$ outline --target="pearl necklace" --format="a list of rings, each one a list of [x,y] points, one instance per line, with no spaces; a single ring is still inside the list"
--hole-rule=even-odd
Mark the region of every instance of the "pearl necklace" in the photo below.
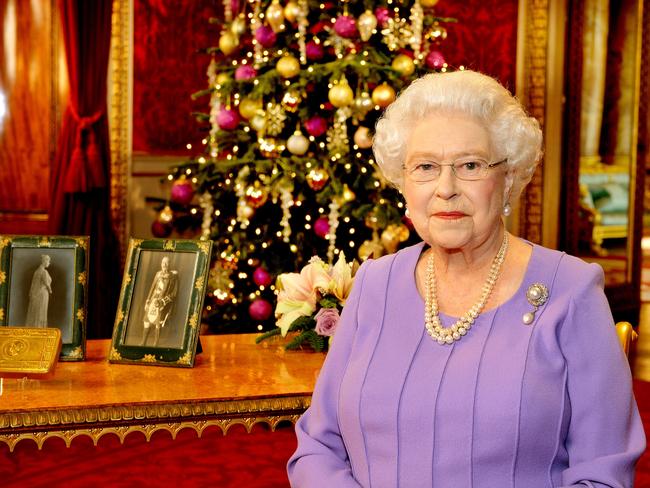
[[[505,231],[501,246],[492,263],[488,277],[482,289],[482,295],[477,303],[450,327],[444,327],[440,321],[436,290],[436,281],[434,263],[434,252],[430,254],[427,265],[426,275],[425,320],[425,327],[429,335],[440,344],[450,344],[461,339],[469,330],[485,306],[494,288],[507,252],[508,242],[508,233]]]

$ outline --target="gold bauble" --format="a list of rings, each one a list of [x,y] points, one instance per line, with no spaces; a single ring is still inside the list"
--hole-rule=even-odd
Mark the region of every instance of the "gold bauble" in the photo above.
[[[384,253],[384,249],[381,243],[376,239],[364,241],[360,246],[358,253],[360,260],[364,261],[370,257],[377,258],[381,257]]]
[[[283,23],[284,19],[284,13],[283,9],[280,5],[278,0],[273,0],[272,4],[267,8],[266,13],[266,18],[273,31],[277,33],[277,32],[281,31],[284,27]]]
[[[219,42],[219,48],[225,55],[229,55],[235,51],[238,45],[238,41],[236,36],[230,31],[223,31],[220,37]]]
[[[280,155],[281,150],[280,146],[274,138],[270,137],[260,138],[258,142],[260,152],[264,157],[269,158],[274,158]]]
[[[357,25],[361,38],[364,42],[369,40],[373,33],[373,31],[377,25],[377,19],[371,10],[366,10],[358,19]]]
[[[351,190],[347,184],[344,184],[344,188],[342,196],[344,201],[345,202],[349,202],[353,201],[357,198],[356,197],[355,193]]]
[[[299,5],[295,2],[289,1],[284,8],[284,16],[289,22],[294,23],[300,14],[300,9]]]
[[[358,147],[362,149],[366,149],[372,147],[372,137],[368,128],[363,126],[359,126],[355,133],[353,138],[355,143]]]
[[[266,120],[264,112],[260,110],[250,119],[250,126],[258,132],[263,132],[266,127]]]
[[[371,98],[370,94],[364,91],[355,99],[354,104],[355,108],[363,118],[373,107],[373,102]]]
[[[404,54],[400,54],[395,57],[392,63],[392,68],[397,71],[403,76],[409,76],[413,74],[415,70],[415,66],[413,60],[408,56]]]
[[[218,74],[216,80],[217,84],[222,85],[230,81],[231,79],[229,75],[227,73],[223,72]]]
[[[439,0],[420,0],[420,3],[422,7],[429,8],[433,7],[437,4]]]
[[[407,226],[403,224],[392,224],[395,225],[397,234],[400,241],[400,242],[404,242],[409,239],[410,233],[410,232]]]
[[[277,63],[276,68],[280,75],[285,78],[292,78],[296,76],[300,73],[300,64],[298,60],[292,55],[282,57]]]
[[[159,213],[157,218],[159,222],[164,223],[171,223],[173,219],[173,212],[170,206],[166,205]]]
[[[304,136],[300,130],[296,130],[293,135],[288,138],[286,146],[290,153],[300,156],[304,155],[307,151],[309,147],[309,140]]]
[[[354,98],[354,94],[345,77],[343,77],[337,84],[333,85],[330,89],[328,93],[328,98],[332,105],[337,108],[341,108],[349,105],[353,102]]]
[[[253,118],[262,108],[262,100],[260,99],[243,98],[240,102],[238,108],[240,114],[244,119],[249,120]]]
[[[388,226],[381,234],[381,242],[384,247],[390,255],[396,251],[400,241],[397,233],[394,226]]]
[[[245,33],[247,28],[247,24],[243,13],[234,19],[231,24],[230,29],[233,34],[239,38],[241,36]]]
[[[307,182],[311,189],[315,191],[321,190],[327,183],[329,179],[329,175],[326,171],[321,168],[317,168],[310,170],[306,177]]]
[[[374,104],[382,108],[385,108],[391,104],[395,100],[396,96],[395,90],[385,82],[375,88],[372,93],[372,100]]]

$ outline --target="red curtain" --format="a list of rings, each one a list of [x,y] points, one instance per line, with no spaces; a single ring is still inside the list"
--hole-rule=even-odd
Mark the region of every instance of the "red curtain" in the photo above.
[[[50,182],[52,201],[50,216],[50,233],[67,235],[91,235],[90,248],[88,337],[110,337],[119,287],[119,249],[110,218],[110,159],[106,95],[111,26],[112,0],[59,0],[67,61],[70,92],[70,99],[64,115],[57,153],[52,169]]]

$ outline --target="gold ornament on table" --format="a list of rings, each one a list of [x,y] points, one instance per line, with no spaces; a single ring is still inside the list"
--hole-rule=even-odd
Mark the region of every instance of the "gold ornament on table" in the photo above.
[[[297,76],[300,72],[300,63],[293,55],[287,55],[279,59],[276,65],[276,69],[281,76],[288,79]]]
[[[357,24],[361,39],[365,42],[369,40],[376,28],[377,24],[377,19],[371,10],[366,10],[359,18]]]
[[[362,149],[367,149],[372,147],[372,137],[369,129],[363,126],[359,126],[356,131],[353,138],[354,141],[357,146]]]
[[[265,130],[267,134],[274,136],[278,135],[284,130],[285,122],[287,117],[285,112],[281,105],[268,102],[265,115],[266,121]]]
[[[339,108],[347,106],[351,104],[354,99],[354,95],[353,91],[349,85],[347,80],[344,75],[339,82],[333,85],[330,89],[328,93],[328,98],[334,107]]]
[[[297,3],[293,1],[289,1],[285,6],[283,12],[286,19],[291,23],[296,22],[301,13],[300,7]]]
[[[392,68],[400,73],[403,77],[409,76],[413,74],[415,70],[415,65],[413,60],[408,56],[404,54],[400,54],[396,56],[392,62]]]
[[[385,81],[373,90],[372,95],[372,99],[373,103],[381,108],[386,108],[395,100],[396,96],[395,90],[389,85]]]
[[[284,29],[284,10],[280,4],[278,0],[273,0],[273,1],[266,11],[266,18],[273,31],[277,33]]]
[[[287,148],[292,154],[300,156],[304,155],[307,151],[309,147],[309,140],[302,133],[299,128],[293,134],[287,141]]]
[[[260,99],[243,98],[240,102],[238,108],[240,114],[243,118],[247,120],[251,120],[258,112],[262,110],[262,100]]]
[[[235,35],[230,31],[223,31],[219,39],[219,49],[227,56],[233,53],[237,49],[238,45],[238,40]]]
[[[310,188],[315,191],[320,191],[327,183],[329,179],[329,174],[324,169],[320,168],[313,168],[306,176],[306,180]]]

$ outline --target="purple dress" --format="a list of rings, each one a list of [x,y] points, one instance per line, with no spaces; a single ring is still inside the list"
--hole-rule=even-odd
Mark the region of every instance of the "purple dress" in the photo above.
[[[603,272],[599,266],[535,245],[521,287],[505,304],[481,314],[468,334],[453,345],[439,345],[430,338],[424,328],[424,304],[415,285],[415,268],[423,243],[365,264],[359,270],[331,348],[317,382],[310,407],[296,425],[298,448],[287,465],[292,487],[388,487],[485,488],[600,487],[632,487],[635,463],[645,448],[645,435],[633,394],[630,369],[615,332],[611,314],[603,289]],[[526,290],[534,283],[544,283],[549,290],[549,300],[537,310],[533,324],[525,325],[521,317],[534,309],[526,299]],[[440,314],[444,326],[452,325],[454,318]]]

